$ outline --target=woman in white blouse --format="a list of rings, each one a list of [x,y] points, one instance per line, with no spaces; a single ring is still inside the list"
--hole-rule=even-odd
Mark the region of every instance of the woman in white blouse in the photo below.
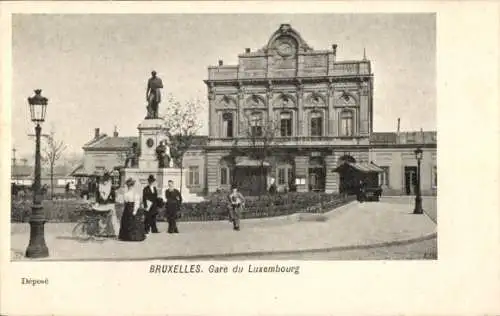
[[[144,216],[143,211],[140,207],[141,196],[135,191],[135,181],[129,177],[125,183],[127,188],[124,197],[124,209],[121,220],[119,235],[119,239],[123,241],[142,241],[145,239],[145,235],[143,218]]]

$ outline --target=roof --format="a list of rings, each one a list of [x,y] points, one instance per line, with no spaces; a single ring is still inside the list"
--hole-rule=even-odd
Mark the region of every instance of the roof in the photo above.
[[[437,131],[404,131],[399,133],[395,132],[375,132],[370,135],[370,145],[409,145],[411,144],[416,145],[433,144],[437,144]]]
[[[139,141],[139,137],[117,137],[119,136],[113,137],[106,136],[99,139],[94,142],[89,143],[84,146],[83,149],[129,149],[133,143]]]
[[[339,172],[346,169],[347,168],[351,168],[357,171],[367,173],[376,172],[374,173],[379,173],[383,172],[383,169],[372,163],[355,163],[345,162],[337,167],[332,171],[337,172]]]
[[[33,166],[27,165],[11,165],[11,176],[14,177],[20,177],[33,176],[34,174],[34,170]]]

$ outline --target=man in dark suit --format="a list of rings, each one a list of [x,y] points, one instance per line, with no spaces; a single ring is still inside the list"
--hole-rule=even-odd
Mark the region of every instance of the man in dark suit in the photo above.
[[[148,185],[143,189],[142,200],[143,206],[146,211],[145,214],[145,232],[148,233],[151,231],[153,233],[159,233],[157,226],[156,219],[158,212],[158,192],[156,186],[154,185],[156,180],[153,175],[149,175],[148,180]]]
[[[182,203],[182,197],[179,191],[173,187],[173,181],[169,179],[168,183],[168,187],[165,192],[166,204],[166,213],[168,224],[168,233],[179,233],[176,222],[177,220],[178,212],[180,211],[180,207]]]

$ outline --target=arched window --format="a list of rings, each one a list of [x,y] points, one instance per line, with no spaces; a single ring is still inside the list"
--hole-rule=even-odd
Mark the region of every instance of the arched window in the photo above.
[[[284,137],[291,136],[292,136],[292,113],[288,112],[282,112],[280,115],[280,136]]]
[[[222,136],[225,137],[233,137],[233,128],[234,124],[233,117],[233,113],[225,112],[227,113],[223,113],[222,118]]]
[[[353,112],[348,110],[345,110],[341,112],[340,122],[341,124],[340,129],[340,135],[343,136],[353,136],[354,133],[353,128]]]
[[[250,116],[249,120],[251,136],[255,136],[259,137],[263,135],[262,134],[263,116],[261,112],[253,112]]]
[[[322,113],[318,112],[313,112],[311,113],[310,126],[311,136],[322,136],[323,132],[323,118]]]

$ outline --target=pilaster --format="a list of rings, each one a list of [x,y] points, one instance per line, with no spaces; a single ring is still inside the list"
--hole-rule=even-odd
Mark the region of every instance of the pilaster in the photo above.
[[[339,193],[339,174],[333,171],[337,166],[338,157],[334,154],[332,154],[325,157],[326,171],[326,175],[325,192],[328,193]]]

